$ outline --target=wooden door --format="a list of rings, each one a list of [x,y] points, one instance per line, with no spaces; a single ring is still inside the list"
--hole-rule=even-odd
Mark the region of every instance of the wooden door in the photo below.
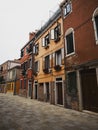
[[[82,90],[83,104],[84,109],[87,110],[91,111],[98,112],[98,87],[97,83],[96,70],[94,69],[90,69],[86,70],[82,70],[81,73],[81,80]]]
[[[62,82],[58,82],[57,84],[56,82],[57,92],[57,104],[63,105],[63,95],[62,86]]]

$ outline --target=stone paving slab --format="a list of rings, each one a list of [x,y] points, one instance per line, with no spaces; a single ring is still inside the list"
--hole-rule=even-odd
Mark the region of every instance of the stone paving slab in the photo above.
[[[11,95],[13,94],[7,93],[9,94],[4,94],[0,93],[0,130],[98,130],[98,114],[86,113],[76,111],[68,109],[63,108],[58,106],[52,105],[51,105],[48,103],[38,101],[31,99],[29,99],[22,97],[14,95],[16,96]]]

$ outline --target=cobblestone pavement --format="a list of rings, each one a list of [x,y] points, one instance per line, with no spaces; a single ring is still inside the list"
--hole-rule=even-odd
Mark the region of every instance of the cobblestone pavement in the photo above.
[[[31,99],[24,98],[19,96],[14,96],[10,94],[1,94],[0,92],[0,130],[98,130],[98,114],[93,114],[85,113],[67,109],[61,107],[38,101]]]

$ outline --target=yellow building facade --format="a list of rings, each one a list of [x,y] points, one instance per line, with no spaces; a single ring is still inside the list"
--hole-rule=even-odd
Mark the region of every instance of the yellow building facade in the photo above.
[[[60,10],[57,10],[56,12],[47,22],[42,28],[42,29],[37,32],[35,40],[33,45],[34,63],[34,67],[33,71],[34,77],[33,94],[33,98],[39,100],[49,102],[53,104],[56,104],[64,106],[64,83],[65,79],[64,72],[64,49],[63,36],[63,32],[61,15]]]

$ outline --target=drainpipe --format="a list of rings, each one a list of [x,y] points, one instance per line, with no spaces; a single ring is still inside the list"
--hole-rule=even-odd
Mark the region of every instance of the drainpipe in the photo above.
[[[34,56],[33,51],[33,47],[34,41],[32,44],[32,77],[31,81],[32,81],[31,94],[31,99],[33,99],[33,90],[34,78],[34,73],[33,75],[34,69]]]
[[[67,98],[66,94],[67,90],[67,85],[66,80],[67,74],[65,69],[66,67],[66,55],[65,44],[65,40],[64,27],[64,16],[63,5],[60,5],[61,10],[61,14],[62,24],[62,34],[63,32],[62,36],[63,34],[62,38],[63,37],[64,51],[64,74],[65,78],[64,87],[64,107],[68,106],[67,105]]]
[[[17,76],[17,71],[15,71],[15,75],[14,84],[14,90],[13,95],[16,95],[16,88]]]

